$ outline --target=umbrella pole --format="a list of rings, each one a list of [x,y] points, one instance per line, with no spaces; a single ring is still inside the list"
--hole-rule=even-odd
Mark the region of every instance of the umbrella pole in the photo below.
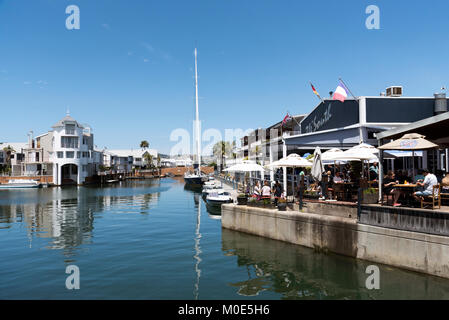
[[[412,176],[414,179],[415,173],[415,165],[414,154],[414,150],[412,150],[412,167],[413,169]]]

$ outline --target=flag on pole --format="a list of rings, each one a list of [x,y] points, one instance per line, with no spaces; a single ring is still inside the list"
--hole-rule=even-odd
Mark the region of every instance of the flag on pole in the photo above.
[[[310,84],[315,95],[317,95],[321,101],[323,101],[321,97],[311,82]]]
[[[349,91],[342,81],[340,79],[339,84],[335,91],[333,96],[333,100],[338,100],[342,102],[344,102],[347,97],[349,93]]]
[[[284,118],[281,124],[282,127],[287,121],[288,121],[292,119],[292,118],[289,114],[288,112],[287,114]]]

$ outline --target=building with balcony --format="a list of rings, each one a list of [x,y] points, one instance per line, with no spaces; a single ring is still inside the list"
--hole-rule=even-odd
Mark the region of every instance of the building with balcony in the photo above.
[[[151,155],[153,159],[152,165],[155,166],[157,165],[157,158],[158,154],[157,150],[153,149],[114,149],[110,150],[105,150],[103,153],[103,162],[104,166],[110,168],[112,173],[126,173],[130,172],[134,169],[140,169],[149,165],[149,163],[145,159],[147,154]]]

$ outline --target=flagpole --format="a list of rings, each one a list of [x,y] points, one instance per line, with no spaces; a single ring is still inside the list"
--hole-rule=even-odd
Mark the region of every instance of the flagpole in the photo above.
[[[296,120],[294,117],[295,116],[291,116],[291,117],[293,120],[294,121],[298,124],[299,127],[300,125]],[[290,114],[289,110],[287,110],[287,113]]]
[[[354,99],[358,101],[358,98],[356,98],[349,88],[344,81],[340,78],[339,79],[345,86],[347,90],[348,88],[348,90],[353,97]]]
[[[324,101],[318,93],[317,90],[316,93],[314,92],[319,98],[320,99],[323,104],[324,102]],[[316,90],[315,88],[311,82],[309,81],[310,84],[313,89]]]
[[[356,98],[352,92],[346,84],[340,77],[339,80],[346,88],[353,97],[358,104],[360,111],[360,102],[358,98]],[[364,142],[363,135],[363,130],[361,125],[359,123],[359,142],[362,143]]]

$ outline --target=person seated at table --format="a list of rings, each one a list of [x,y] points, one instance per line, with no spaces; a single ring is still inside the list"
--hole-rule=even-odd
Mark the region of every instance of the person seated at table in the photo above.
[[[274,203],[276,207],[278,202],[278,201],[282,194],[282,188],[280,183],[278,182],[280,181],[276,181],[274,186],[273,189],[274,197]]]
[[[369,171],[370,176],[372,180],[376,180],[378,177],[378,164],[377,162],[373,162],[372,166],[370,166]]]
[[[270,182],[266,181],[265,180],[264,185],[262,188],[262,199],[271,199],[271,189],[269,185],[269,183]]]
[[[397,184],[399,184],[399,180],[395,179],[395,174],[394,172],[390,170],[384,179],[383,185],[385,194],[392,194],[394,198],[393,205],[393,206],[397,207],[402,205],[398,202],[398,200],[401,195],[401,191],[393,187]]]
[[[438,184],[438,181],[435,175],[429,172],[429,170],[425,169],[423,171],[424,177],[424,181],[422,182],[417,182],[417,186],[422,186],[424,190],[415,192],[414,196],[417,201],[421,201],[425,197],[431,196],[433,192],[433,186]]]
[[[257,181],[255,186],[254,188],[254,192],[253,197],[257,199],[258,200],[260,199],[261,195],[261,190],[262,192],[259,181]]]
[[[449,194],[449,173],[446,173],[442,180],[441,184],[442,188],[441,189],[441,193]]]
[[[410,183],[412,179],[411,178],[410,176],[409,178],[408,172],[406,170],[402,170],[402,175],[400,180],[398,179],[401,184],[404,184],[405,182],[406,181]]]
[[[418,182],[423,182],[424,180],[423,170],[422,169],[418,169],[417,174],[416,176],[415,174],[414,180],[415,185]]]
[[[395,178],[398,182],[400,184],[402,184],[404,182],[403,171],[401,170],[396,170],[396,172],[394,172]]]
[[[342,183],[343,181],[342,177],[340,176],[343,175],[339,172],[337,172],[334,177],[333,180],[334,183]]]

